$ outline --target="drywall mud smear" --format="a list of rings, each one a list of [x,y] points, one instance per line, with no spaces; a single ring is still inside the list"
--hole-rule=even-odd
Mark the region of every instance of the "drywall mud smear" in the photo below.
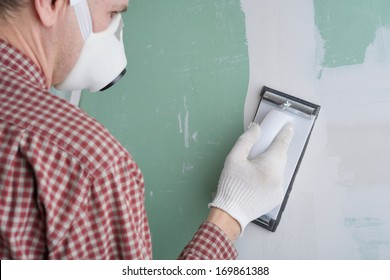
[[[322,109],[296,180],[281,223],[276,233],[268,233],[254,225],[248,226],[246,234],[237,243],[241,258],[292,259],[309,258],[332,259],[390,259],[390,253],[390,150],[390,116],[388,109],[390,105],[389,17],[390,1],[335,1],[287,0],[265,1],[242,0],[241,5],[245,14],[250,70],[250,78],[245,108],[245,125],[252,119],[258,99],[258,91],[264,84],[322,105]]]
[[[241,3],[245,16],[250,72],[250,76],[245,106],[245,127],[252,120],[259,101],[260,88],[265,85],[313,102],[318,103],[320,98],[315,94],[315,58],[314,21],[313,6],[311,0],[293,1],[242,0]],[[315,200],[315,192],[312,186],[318,183],[309,173],[314,170],[306,167],[315,160],[323,148],[314,148],[323,146],[319,137],[320,130],[316,130],[312,137],[312,145],[308,147],[306,160],[301,166],[300,176],[296,177],[296,184],[291,195],[291,199],[283,216],[280,226],[275,233],[271,233],[251,223],[246,229],[245,235],[236,243],[241,259],[298,259],[317,258],[318,254]]]

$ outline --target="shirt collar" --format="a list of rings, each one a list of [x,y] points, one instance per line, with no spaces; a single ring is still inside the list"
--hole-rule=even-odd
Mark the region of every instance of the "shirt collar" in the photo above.
[[[0,68],[7,68],[11,71],[24,78],[29,80],[33,83],[38,85],[43,88],[47,89],[46,88],[45,78],[40,68],[27,56],[19,50],[12,45],[5,41],[0,38]]]

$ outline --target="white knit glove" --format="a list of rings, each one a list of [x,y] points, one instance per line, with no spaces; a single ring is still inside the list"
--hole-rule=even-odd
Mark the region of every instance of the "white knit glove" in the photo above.
[[[261,137],[259,125],[252,123],[246,132],[242,134],[227,157],[219,181],[217,194],[213,202],[209,204],[209,207],[216,207],[222,209],[238,221],[241,227],[241,234],[247,225],[253,220],[268,212],[282,202],[284,193],[282,185],[284,172],[287,156],[287,151],[293,135],[293,128],[291,124],[287,124],[279,133],[269,148],[262,154],[252,160],[248,160],[249,151],[256,142],[259,136]]]

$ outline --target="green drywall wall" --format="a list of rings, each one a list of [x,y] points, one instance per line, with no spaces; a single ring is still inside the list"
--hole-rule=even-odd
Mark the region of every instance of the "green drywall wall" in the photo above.
[[[124,18],[125,26],[124,32],[126,49],[128,60],[128,72],[121,82],[107,92],[94,94],[83,93],[80,105],[83,109],[103,123],[130,152],[140,167],[145,177],[146,205],[152,233],[154,259],[175,259],[208,214],[207,204],[212,200],[212,193],[216,191],[217,183],[224,160],[237,138],[243,130],[243,112],[249,77],[249,69],[245,30],[245,19],[238,0],[167,0],[163,1],[147,0],[133,0]]]
[[[176,257],[195,232],[208,213],[207,204],[215,190],[224,159],[242,130],[244,102],[249,78],[244,16],[238,0],[189,0],[173,1],[132,0],[125,18],[125,41],[128,60],[128,73],[120,83],[105,93],[90,94],[84,93],[80,106],[105,125],[131,153],[143,171],[145,179],[146,205],[152,233],[154,259],[172,259]],[[378,27],[390,27],[390,2],[386,0],[314,0],[315,22],[324,44],[322,67],[335,67],[363,63],[367,47],[374,41]]]
[[[324,41],[325,53],[322,64],[323,67],[336,67],[344,65],[360,64],[364,62],[365,54],[367,47],[374,41],[377,29],[381,27],[390,27],[390,2],[387,0],[314,0],[315,14],[315,21],[321,37]]]

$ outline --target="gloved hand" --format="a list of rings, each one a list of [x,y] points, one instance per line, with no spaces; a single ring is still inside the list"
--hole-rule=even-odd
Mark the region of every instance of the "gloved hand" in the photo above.
[[[241,235],[247,225],[253,220],[268,212],[282,202],[284,193],[283,186],[282,187],[285,166],[287,158],[287,151],[294,132],[291,124],[286,124],[276,137],[268,149],[262,154],[252,160],[248,160],[249,151],[261,135],[259,124],[252,123],[246,132],[242,134],[227,157],[219,181],[217,194],[213,202],[209,204],[209,207],[216,207],[222,209],[239,222],[241,229]]]

